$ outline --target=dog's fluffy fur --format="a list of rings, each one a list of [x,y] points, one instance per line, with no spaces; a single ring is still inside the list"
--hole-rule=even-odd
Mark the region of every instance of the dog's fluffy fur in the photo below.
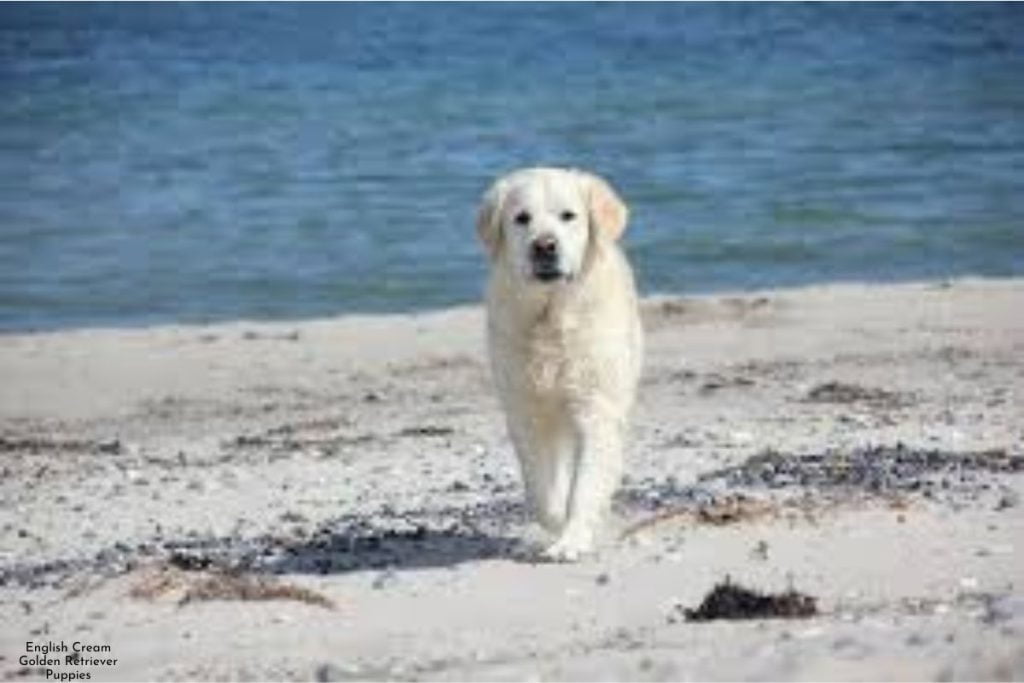
[[[528,506],[539,523],[555,537],[542,553],[551,560],[572,561],[593,550],[599,525],[621,477],[623,442],[641,368],[643,337],[632,271],[617,242],[627,224],[628,210],[606,181],[583,171],[549,168],[518,170],[496,181],[484,196],[476,227],[489,256],[492,269],[486,296],[489,350],[494,380],[506,415],[508,430],[520,462]]]

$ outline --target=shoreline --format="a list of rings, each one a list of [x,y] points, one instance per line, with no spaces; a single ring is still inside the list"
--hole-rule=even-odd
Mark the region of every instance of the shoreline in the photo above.
[[[129,323],[95,323],[50,327],[0,328],[0,341],[8,337],[40,336],[84,332],[129,332],[178,328],[204,328],[239,325],[266,326],[299,326],[309,323],[355,319],[383,318],[392,319],[426,316],[481,308],[482,304],[482,294],[477,300],[430,308],[389,311],[347,311],[324,315],[297,315],[293,317],[262,318],[256,317],[225,317],[206,320],[192,320],[188,319]],[[958,276],[880,280],[837,280],[817,281],[800,284],[745,288],[727,288],[676,292],[652,291],[640,294],[641,304],[676,299],[698,299],[737,298],[790,292],[794,293],[814,290],[840,289],[922,287],[942,287],[960,284],[996,284],[1024,280],[1024,275],[994,276],[969,274]]]
[[[92,680],[592,679],[975,679],[1024,677],[1023,627],[1024,429],[1020,409],[1024,386],[1024,279],[969,279],[892,284],[837,283],[790,289],[643,298],[648,353],[621,487],[600,555],[575,565],[538,565],[524,558],[518,540],[524,533],[518,474],[487,372],[482,308],[473,306],[410,314],[348,315],[327,319],[82,330],[0,336],[0,608],[14,616],[0,627],[0,675],[36,681],[43,673],[17,664],[28,640],[110,645],[117,666],[91,668]],[[691,623],[682,616],[726,576],[760,591],[801,590],[818,600],[814,618]]]

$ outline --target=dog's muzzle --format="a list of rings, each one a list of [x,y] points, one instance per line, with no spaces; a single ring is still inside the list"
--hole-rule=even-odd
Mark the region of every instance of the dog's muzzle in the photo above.
[[[532,241],[530,249],[530,257],[534,276],[541,281],[548,282],[561,278],[564,274],[561,269],[557,240],[550,236],[544,235]]]

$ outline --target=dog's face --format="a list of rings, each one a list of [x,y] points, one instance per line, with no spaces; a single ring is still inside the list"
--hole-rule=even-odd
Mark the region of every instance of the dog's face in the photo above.
[[[499,220],[509,257],[517,271],[525,277],[549,283],[564,279],[569,281],[580,272],[590,232],[588,212],[576,182],[566,174],[552,173],[521,177],[508,188]]]
[[[616,239],[626,225],[626,208],[606,182],[593,175],[573,170],[534,168],[515,172],[497,181],[485,196],[478,220],[478,231],[493,260],[506,259],[516,273],[528,281],[551,284],[570,281],[582,272],[591,240]]]

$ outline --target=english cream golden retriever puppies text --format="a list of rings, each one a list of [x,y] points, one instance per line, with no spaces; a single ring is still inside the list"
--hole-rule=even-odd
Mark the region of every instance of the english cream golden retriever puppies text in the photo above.
[[[596,175],[576,170],[549,168],[521,169],[497,180],[485,194],[476,225],[489,257],[491,270],[486,297],[489,351],[494,381],[506,416],[508,430],[520,463],[528,505],[537,521],[554,537],[542,554],[551,560],[572,561],[593,550],[602,519],[622,475],[624,439],[642,365],[643,338],[633,274],[617,242],[627,225],[628,209],[608,183]]]

